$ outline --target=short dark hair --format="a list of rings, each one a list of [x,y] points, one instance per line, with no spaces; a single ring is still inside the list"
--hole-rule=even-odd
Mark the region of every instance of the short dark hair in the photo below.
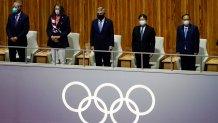
[[[190,14],[187,13],[182,15],[182,19],[186,16],[188,16],[190,20]]]
[[[146,21],[147,19],[147,15],[143,14],[140,14],[138,17],[139,20],[141,17],[145,18]]]

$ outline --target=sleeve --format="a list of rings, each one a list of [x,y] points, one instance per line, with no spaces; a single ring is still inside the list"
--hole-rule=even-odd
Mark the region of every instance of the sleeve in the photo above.
[[[156,34],[154,28],[152,28],[151,37],[151,43],[150,41],[151,51],[150,52],[154,53],[155,49],[155,38]]]
[[[30,27],[29,22],[29,18],[27,15],[24,21],[23,28],[23,30],[17,35],[18,39],[22,37],[26,36],[29,31]]]
[[[49,17],[47,24],[47,29],[46,29],[48,37],[51,37],[52,35],[52,30],[51,17]]]
[[[199,53],[199,47],[200,39],[200,35],[198,27],[196,27],[195,36],[195,44],[194,51],[195,53]]]
[[[136,51],[135,46],[136,37],[135,33],[135,29],[134,27],[132,34],[132,51],[135,52]]]
[[[110,35],[110,46],[114,47],[114,28],[112,20],[111,22]]]
[[[9,39],[12,37],[11,30],[10,17],[9,15],[7,23],[6,28],[7,35]]]
[[[94,21],[92,21],[91,28],[90,41],[90,45],[91,47],[94,46],[94,34],[95,36],[94,32],[95,34],[94,29]]]
[[[70,22],[70,20],[68,16],[66,16],[66,21],[64,26],[66,27],[64,29],[66,30],[60,30],[62,31],[60,36],[62,37],[66,37],[71,31]]]
[[[180,52],[180,40],[179,42],[180,39],[179,28],[178,26],[176,37],[176,52]]]

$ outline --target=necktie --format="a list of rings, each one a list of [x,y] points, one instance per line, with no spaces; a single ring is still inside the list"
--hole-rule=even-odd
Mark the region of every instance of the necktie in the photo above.
[[[16,27],[18,23],[18,19],[19,19],[17,14],[16,16],[15,14],[15,27]]]
[[[140,30],[141,37],[141,41],[143,39],[144,31],[144,27],[141,27],[141,32]]]
[[[188,28],[185,27],[185,33],[184,31],[185,35],[185,39],[187,36]]]
[[[99,21],[98,25],[100,33],[102,30],[102,21]]]
[[[185,39],[187,36],[188,28],[186,26],[184,31],[185,35]],[[184,48],[186,51],[187,48],[185,44]]]

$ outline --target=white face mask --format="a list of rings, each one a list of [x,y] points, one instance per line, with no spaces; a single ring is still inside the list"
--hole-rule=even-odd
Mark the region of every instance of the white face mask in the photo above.
[[[190,24],[190,21],[189,20],[185,20],[184,22],[183,20],[183,24],[186,26]]]
[[[58,15],[60,14],[60,10],[55,10],[55,14]]]
[[[146,20],[141,20],[140,19],[139,24],[142,26],[146,25]]]

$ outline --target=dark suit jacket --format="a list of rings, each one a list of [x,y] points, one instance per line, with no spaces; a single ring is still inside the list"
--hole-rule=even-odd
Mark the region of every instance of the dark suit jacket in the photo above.
[[[132,36],[132,48],[133,52],[154,52],[155,50],[155,36],[156,34],[153,28],[148,25],[146,25],[146,26],[142,40],[141,41],[140,27],[142,26],[136,26],[133,31]]]
[[[52,22],[51,18],[52,18],[51,16],[49,17],[47,27],[47,34],[49,38],[48,41],[47,45],[53,48],[64,48],[69,47],[68,37],[67,37],[70,32],[71,32],[70,23],[69,17],[65,15],[63,15],[60,19],[58,24],[56,25],[57,27],[61,32],[57,34],[54,34],[52,30],[53,29]],[[61,36],[61,38],[60,38],[58,43],[55,43],[55,42],[51,40],[51,36]]]
[[[17,25],[15,26],[16,21],[15,18],[15,14],[10,14],[8,18],[7,27],[6,25],[6,30],[8,37],[9,41],[8,39],[8,45],[11,46],[27,46],[27,38],[26,36],[29,31],[29,17],[25,14],[22,12],[21,12]],[[16,43],[13,42],[9,39],[12,37],[18,37],[18,39]]]
[[[190,24],[189,27],[187,34],[187,36],[185,39],[184,26],[185,25],[180,25],[177,30],[177,40],[176,51],[182,54],[191,54],[198,53],[199,51],[199,41],[200,43],[199,35],[199,31],[197,26]],[[185,47],[186,45],[186,49],[185,51]]]
[[[109,46],[114,46],[114,31],[113,24],[112,20],[105,18],[104,24],[101,33],[99,30],[98,23],[98,19],[92,21],[91,31],[90,40],[90,45],[93,46],[94,46],[95,50],[109,50]]]

